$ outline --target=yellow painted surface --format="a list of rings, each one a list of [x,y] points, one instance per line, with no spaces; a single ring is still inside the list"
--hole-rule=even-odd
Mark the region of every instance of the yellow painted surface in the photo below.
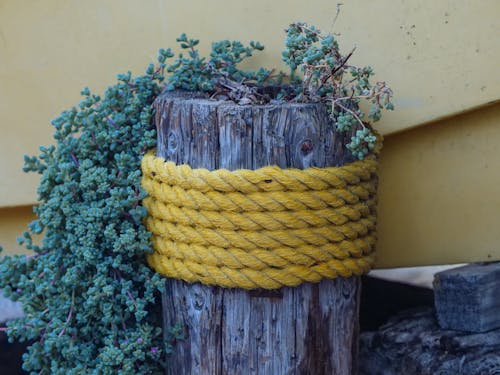
[[[263,0],[241,1],[93,0],[80,1],[58,0],[33,1],[1,0],[0,5],[0,154],[0,207],[32,203],[35,198],[34,189],[37,179],[35,175],[24,175],[21,171],[23,153],[36,154],[40,144],[50,144],[52,131],[49,121],[61,111],[78,103],[80,90],[86,85],[99,93],[114,80],[115,74],[131,69],[138,74],[156,55],[157,48],[174,45],[176,36],[185,31],[190,35],[201,37],[205,52],[210,41],[227,38],[244,40],[257,39],[267,46],[267,50],[249,65],[278,65],[286,25],[295,20],[303,20],[318,25],[329,32],[336,10],[336,1]],[[461,0],[445,1],[417,0],[402,2],[390,0],[360,0],[345,2],[334,31],[341,33],[341,44],[346,52],[355,44],[358,48],[352,62],[372,65],[382,78],[392,86],[396,95],[397,111],[387,115],[381,125],[384,133],[394,132],[471,108],[500,98],[500,83],[497,69],[500,56],[498,18],[500,2],[496,0]]]
[[[497,71],[500,58],[499,22],[500,0],[419,0],[407,1],[381,0],[345,1],[334,31],[342,34],[340,39],[344,52],[357,45],[354,63],[372,65],[380,78],[386,80],[395,91],[396,111],[385,115],[381,128],[387,136],[381,175],[379,266],[449,263],[500,258],[498,225],[499,199],[495,191],[500,182],[499,166],[500,114],[498,104],[461,115],[456,114],[496,101],[500,98],[500,76]],[[113,82],[116,74],[128,70],[138,73],[155,58],[157,49],[174,45],[175,37],[182,32],[202,39],[202,50],[206,52],[209,41],[221,39],[260,40],[267,49],[251,61],[249,66],[278,64],[286,25],[293,20],[304,20],[329,31],[336,11],[336,1],[261,0],[245,1],[90,0],[82,1],[56,0],[35,1],[1,0],[0,8],[0,243],[16,252],[15,239],[31,219],[31,208],[1,208],[33,204],[39,176],[21,173],[23,153],[37,154],[39,145],[52,144],[50,120],[79,101],[79,90],[86,86],[98,93]],[[397,134],[392,134],[430,122],[427,126]],[[449,120],[431,122],[452,116]]]
[[[496,260],[500,259],[500,103],[495,105],[402,133],[386,137],[382,154],[379,193],[379,218],[378,233],[379,267],[410,266]]]
[[[19,207],[0,208],[0,244],[3,248],[1,255],[17,254],[30,252],[17,244],[17,237],[27,230],[27,225],[36,218],[34,214],[31,206],[23,206]]]

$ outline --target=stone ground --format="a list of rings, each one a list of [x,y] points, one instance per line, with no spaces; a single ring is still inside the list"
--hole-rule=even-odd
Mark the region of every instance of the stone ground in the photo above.
[[[481,333],[474,333],[442,329],[438,323],[434,306],[434,296],[433,289],[365,276],[363,283],[360,317],[361,324],[360,351],[360,375],[490,375],[500,375],[500,328]],[[432,279],[420,276],[418,283],[412,278],[413,284],[428,285]]]
[[[441,329],[437,322],[434,309],[427,307],[400,313],[393,317],[385,324],[377,330],[362,332],[360,340],[360,370],[359,375],[457,375],[500,375],[500,328],[482,333],[471,333]]]

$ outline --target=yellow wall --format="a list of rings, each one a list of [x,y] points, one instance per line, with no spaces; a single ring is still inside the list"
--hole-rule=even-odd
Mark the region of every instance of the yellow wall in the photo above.
[[[379,194],[379,222],[378,231],[379,267],[408,266],[494,260],[500,259],[500,103],[475,111],[387,137],[384,143],[381,162]]]
[[[27,225],[36,218],[34,214],[31,206],[23,206],[19,207],[0,208],[0,244],[3,248],[2,255],[20,253],[29,253],[24,247],[17,245],[17,237],[27,230]]]
[[[129,70],[138,73],[155,58],[158,47],[170,47],[181,32],[201,38],[205,52],[210,41],[221,39],[259,40],[268,48],[249,65],[277,65],[283,43],[283,30],[290,21],[305,20],[330,31],[336,8],[336,1],[262,0],[236,1],[96,0],[77,1],[61,0],[30,1],[2,0],[0,4],[0,154],[0,207],[30,205],[36,200],[37,175],[21,173],[22,153],[35,154],[39,145],[51,144],[51,121],[60,111],[78,103],[80,89],[87,85],[98,93],[114,80],[115,74]],[[341,44],[346,52],[355,44],[357,49],[353,62],[372,65],[380,78],[386,80],[395,91],[397,110],[385,116],[380,128],[386,135],[454,115],[500,99],[500,81],[496,72],[500,54],[497,17],[500,12],[500,2],[496,0],[417,0],[402,2],[391,0],[353,0],[344,3],[334,31],[341,33]],[[422,203],[414,197],[440,197],[441,207],[450,206],[450,216],[458,220],[461,205],[473,207],[482,198],[451,204],[459,195],[446,194],[445,186],[458,178],[452,173],[439,174],[438,165],[456,165],[463,159],[478,160],[486,149],[492,158],[491,144],[500,143],[500,134],[492,131],[483,137],[484,127],[499,119],[498,113],[489,114],[491,109],[480,110],[398,135],[388,137],[384,153],[381,186],[381,222],[380,245],[382,265],[398,265],[461,261],[466,257],[457,245],[455,251],[442,242],[454,235],[453,221],[434,230],[433,236],[421,233],[431,221],[417,209]],[[421,169],[405,168],[401,161],[407,159],[416,168],[417,158],[411,153],[423,148],[430,133],[434,142],[448,144],[452,138],[458,145],[470,132],[476,149],[469,148],[459,157],[456,148],[449,147],[440,153],[440,162],[432,167],[434,181],[425,188],[413,182]],[[5,229],[13,212],[0,209],[0,243],[5,243],[4,237],[14,229]],[[486,225],[478,223],[468,238],[482,248],[487,247],[480,236]],[[482,184],[469,184],[467,198],[482,197]],[[398,175],[406,185],[404,192],[388,193],[387,186],[393,186]],[[495,178],[476,168],[471,172],[461,172],[459,176],[474,175],[482,180]],[[438,253],[432,250],[438,241],[441,245]],[[424,155],[419,166],[430,162]],[[413,198],[408,202],[401,201],[402,196]],[[490,247],[494,238],[490,235],[487,242]],[[491,161],[490,170],[499,164]],[[407,223],[417,224],[409,229]]]

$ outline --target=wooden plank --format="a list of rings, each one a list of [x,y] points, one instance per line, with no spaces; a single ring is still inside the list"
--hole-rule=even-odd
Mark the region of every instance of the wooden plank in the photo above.
[[[165,328],[180,323],[184,328],[185,340],[176,344],[166,374],[351,374],[356,366],[360,277],[329,279],[316,284],[303,284],[295,288],[282,288],[276,291],[227,289],[188,283],[177,280],[167,280],[163,301]],[[282,167],[294,167],[323,166],[343,163],[351,157],[343,152],[326,156],[341,140],[335,134],[335,130],[328,120],[328,114],[322,105],[295,105],[237,106],[232,103],[202,100],[185,102],[174,93],[165,93],[155,102],[156,118],[160,142],[167,143],[158,146],[158,155],[179,163],[187,163],[193,167],[238,169],[242,168],[253,169],[272,164]]]
[[[500,262],[490,263],[472,264],[443,271],[435,275],[434,284],[436,310],[440,326],[444,329],[450,329],[474,332],[483,332],[500,327]]]

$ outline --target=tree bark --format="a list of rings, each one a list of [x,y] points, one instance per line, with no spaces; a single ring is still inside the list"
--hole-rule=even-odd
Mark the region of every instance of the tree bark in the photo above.
[[[351,374],[356,372],[358,345],[358,315],[360,288],[360,277],[325,280],[316,284],[305,283],[295,288],[284,287],[278,290],[251,290],[228,289],[168,279],[163,297],[164,332],[177,323],[182,325],[185,339],[175,343],[166,374],[273,374]],[[158,131],[157,155],[179,164],[188,164],[194,168],[256,169],[268,165],[301,168],[341,165],[352,160],[352,156],[344,149],[345,139],[352,134],[337,134],[325,107],[320,104],[287,104],[243,106],[227,101],[213,101],[192,94],[165,92],[155,102],[155,119]]]

